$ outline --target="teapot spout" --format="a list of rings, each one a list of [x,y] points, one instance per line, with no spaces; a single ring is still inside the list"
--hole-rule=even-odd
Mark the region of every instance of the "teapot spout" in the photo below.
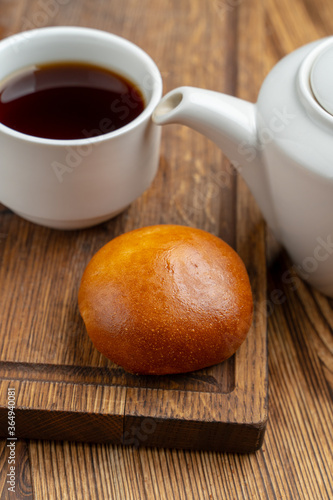
[[[153,114],[153,121],[158,125],[173,123],[186,125],[206,136],[218,145],[232,162],[240,161],[244,163],[249,155],[254,156],[257,148],[257,135],[255,113],[255,105],[235,97],[208,90],[186,87],[181,87],[170,92],[160,101]]]
[[[270,225],[274,226],[271,202],[266,183],[266,176],[261,153],[261,149],[258,143],[256,116],[256,105],[235,97],[208,90],[189,87],[179,87],[164,96],[153,112],[153,121],[159,125],[175,123],[186,125],[206,136],[219,146],[237,170],[241,173],[257,201],[259,206]]]

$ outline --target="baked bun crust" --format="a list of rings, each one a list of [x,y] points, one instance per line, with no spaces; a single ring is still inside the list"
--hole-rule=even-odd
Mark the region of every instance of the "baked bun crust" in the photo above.
[[[83,275],[79,292],[79,308],[89,335],[96,348],[108,358],[130,372],[140,374],[169,374],[193,371],[221,362],[231,356],[239,347],[244,340],[252,323],[253,303],[249,279],[243,262],[233,249],[219,238],[199,229],[174,225],[157,225],[134,230],[115,238],[98,251],[88,265]]]

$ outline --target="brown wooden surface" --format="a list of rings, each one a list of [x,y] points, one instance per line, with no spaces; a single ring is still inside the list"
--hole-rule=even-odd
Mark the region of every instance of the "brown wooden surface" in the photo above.
[[[245,187],[236,185],[236,178],[226,160],[222,165],[222,153],[211,146],[205,138],[180,127],[168,127],[164,132],[160,171],[152,187],[122,215],[102,225],[82,231],[55,231],[26,222],[3,207],[0,211],[0,222],[4,236],[0,251],[1,315],[0,338],[0,436],[5,438],[8,434],[6,399],[9,386],[16,391],[16,438],[73,440],[237,452],[253,452],[261,446],[267,421],[267,345],[265,312],[260,305],[264,299],[266,287],[263,225]],[[250,275],[255,304],[254,322],[245,343],[233,358],[220,365],[191,374],[174,377],[134,377],[108,361],[96,351],[87,335],[78,311],[77,294],[84,268],[96,251],[113,237],[123,232],[145,225],[165,222],[190,225],[208,230],[227,240],[242,255]],[[156,50],[146,39],[151,19],[141,18],[142,31],[137,33],[124,22],[116,22],[114,31],[133,40],[150,52],[155,60],[174,71],[165,80],[166,86],[175,87],[184,71],[184,78],[196,73],[195,85],[236,92],[235,66],[230,56],[237,57],[237,39],[229,11],[215,19],[213,6],[209,6],[206,16],[192,6],[189,12],[201,38],[197,54],[214,46],[212,35],[222,25],[224,34],[219,37],[225,51],[212,51],[205,71],[196,72],[198,61],[188,45],[187,69],[182,69],[185,51],[176,57],[167,45]],[[255,79],[244,81],[243,96],[255,98]],[[188,35],[187,30],[168,37],[170,41],[185,46]],[[154,25],[156,36],[174,28],[174,18],[164,22],[163,30]],[[249,45],[239,59],[254,57],[255,47]],[[224,68],[222,83],[215,68],[219,65]],[[135,3],[126,5],[129,16]],[[207,19],[211,20],[213,31],[208,30]],[[31,19],[37,19],[35,10],[31,10]],[[101,22],[100,28],[112,29]],[[247,10],[246,21],[253,15]]]
[[[73,304],[74,296],[63,297],[61,284],[75,275],[89,253],[113,235],[138,226],[160,222],[176,222],[201,227],[219,235],[236,247],[248,266],[256,295],[257,317],[255,328],[261,328],[268,309],[269,419],[263,448],[255,453],[247,455],[129,447],[118,445],[19,440],[16,449],[16,494],[8,494],[6,482],[8,449],[5,440],[1,442],[0,465],[2,472],[0,479],[1,498],[70,499],[80,498],[151,499],[289,498],[328,499],[333,497],[332,467],[332,391],[333,381],[332,358],[333,303],[298,280],[296,289],[281,281],[282,273],[291,266],[289,259],[266,230],[255,203],[244,184],[232,171],[219,150],[201,136],[181,127],[170,127],[164,131],[160,168],[153,185],[127,212],[105,226],[93,240],[90,247],[80,252],[82,237],[79,233],[62,233],[61,245],[76,252],[77,258],[69,270],[66,260],[57,268],[58,280],[51,284],[59,290],[58,312],[63,310],[63,303]],[[90,1],[68,0],[56,1],[0,0],[0,36],[43,25],[77,24],[105,29],[129,38],[150,53],[161,69],[166,91],[181,84],[198,85],[234,94],[254,101],[264,76],[278,59],[301,44],[332,33],[333,27],[331,1],[243,0],[187,0],[164,2],[160,0]],[[26,287],[20,287],[22,309],[12,316],[11,328],[26,324],[26,331],[11,361],[16,364],[23,352],[29,352],[29,362],[54,365],[54,336],[44,345],[39,345],[33,329],[39,317],[28,310],[39,294],[33,283],[33,273],[26,265],[33,255],[41,257],[33,226],[5,211],[1,214],[0,245],[8,250],[8,227],[15,224],[21,238],[11,235],[13,245],[21,240],[20,262],[12,262],[9,254],[3,254],[6,262],[21,271]],[[85,366],[88,351],[96,380],[106,365],[93,349],[78,340],[77,317],[68,311],[61,319],[64,327],[72,326],[72,335],[63,368],[63,377],[73,376],[65,370],[75,359],[77,366]],[[109,406],[122,414],[122,384],[110,388]],[[96,400],[97,385],[88,383],[78,399]],[[0,340],[2,347],[1,360],[11,352],[10,329]],[[51,249],[55,250],[53,231],[41,229]],[[140,429],[150,435],[151,423],[148,419]],[[44,290],[41,300],[47,309],[50,295]],[[4,307],[18,307],[2,295]],[[59,386],[55,380],[52,398],[56,399]],[[268,260],[266,268],[265,253],[265,236]],[[45,273],[51,270],[46,258]],[[15,285],[6,283],[7,292]],[[267,294],[264,286],[267,268]],[[78,374],[83,379],[87,374],[83,371]]]

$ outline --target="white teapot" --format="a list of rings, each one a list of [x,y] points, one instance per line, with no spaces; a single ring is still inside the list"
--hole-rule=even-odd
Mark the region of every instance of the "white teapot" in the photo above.
[[[189,87],[181,87],[170,92],[161,100],[154,112],[153,119],[156,124],[180,123],[186,125],[204,134],[218,145],[241,173],[252,192],[267,222],[277,238],[285,247],[293,260],[295,268],[303,278],[323,293],[333,298],[333,36],[302,47],[284,58],[276,65],[264,81],[256,104],[216,92]]]

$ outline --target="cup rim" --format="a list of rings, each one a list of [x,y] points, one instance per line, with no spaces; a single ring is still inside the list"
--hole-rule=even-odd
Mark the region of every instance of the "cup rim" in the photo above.
[[[76,147],[91,144],[101,143],[125,134],[134,129],[151,116],[155,108],[162,96],[162,78],[159,70],[153,59],[142,49],[137,45],[124,37],[102,30],[88,27],[72,26],[52,26],[48,27],[37,28],[17,33],[9,36],[0,41],[0,51],[7,46],[20,42],[24,37],[28,40],[30,38],[39,38],[51,32],[59,36],[66,34],[72,34],[75,36],[81,34],[105,40],[106,43],[115,42],[120,43],[128,49],[134,52],[150,66],[154,81],[151,93],[151,97],[141,114],[127,124],[113,131],[93,137],[74,139],[56,139],[39,137],[23,133],[9,127],[0,122],[0,132],[4,133],[15,138],[31,143],[44,145]]]

